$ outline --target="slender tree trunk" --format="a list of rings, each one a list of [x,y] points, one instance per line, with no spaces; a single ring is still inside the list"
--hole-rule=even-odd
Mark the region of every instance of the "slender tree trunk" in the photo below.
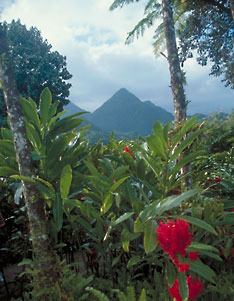
[[[56,254],[52,249],[48,235],[47,228],[47,224],[45,212],[45,201],[41,198],[39,193],[35,184],[27,181],[22,181],[24,196],[28,215],[34,256],[33,285],[35,295],[37,300],[54,300],[59,301],[61,298],[60,288],[61,278],[61,268]],[[15,150],[19,168],[20,175],[32,178],[34,174],[34,170],[28,141],[26,135],[26,130],[23,117],[23,113],[20,101],[19,95],[14,77],[14,73],[8,53],[8,45],[5,31],[0,23],[0,75],[8,116],[14,139]]]
[[[166,41],[167,53],[167,58],[169,63],[169,67],[171,80],[171,87],[173,95],[175,120],[177,122],[183,122],[186,118],[186,102],[184,90],[181,70],[178,56],[178,52],[176,42],[173,14],[171,0],[162,0],[163,21]]]
[[[234,0],[230,0],[231,11],[233,19],[234,22]]]

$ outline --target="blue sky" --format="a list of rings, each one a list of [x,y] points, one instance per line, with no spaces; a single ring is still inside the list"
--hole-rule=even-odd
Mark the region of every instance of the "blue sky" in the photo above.
[[[13,19],[20,19],[27,27],[35,26],[40,30],[43,37],[53,46],[53,50],[56,50],[67,57],[68,69],[73,76],[71,81],[72,85],[70,99],[84,110],[94,111],[123,86],[142,100],[149,100],[173,113],[173,102],[170,87],[170,78],[166,59],[162,57],[155,58],[152,45],[154,32],[154,28],[147,30],[143,36],[129,45],[125,45],[126,34],[133,28],[143,15],[145,0],[110,12],[109,9],[113,0],[19,0],[10,1],[5,0],[0,3],[1,19],[9,22]],[[187,97],[191,102],[188,108],[188,113],[210,113],[219,111],[230,112],[234,106],[234,91],[229,88],[225,88],[220,78],[209,77],[209,66],[205,67],[199,66],[194,59],[190,59],[184,64],[188,83],[186,90]]]

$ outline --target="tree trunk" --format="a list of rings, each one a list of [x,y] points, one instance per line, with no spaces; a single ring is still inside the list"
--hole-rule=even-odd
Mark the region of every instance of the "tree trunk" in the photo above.
[[[230,0],[231,11],[233,19],[234,22],[234,0]]]
[[[173,13],[171,4],[171,0],[162,0],[162,5],[163,19],[167,51],[167,58],[169,63],[169,67],[171,80],[171,87],[173,95],[175,120],[177,122],[183,122],[186,118],[186,102],[183,84],[182,72],[181,72],[176,43],[175,30],[173,17]]]
[[[61,278],[61,268],[56,254],[52,249],[48,235],[47,228],[47,224],[45,212],[45,201],[41,198],[36,185],[33,183],[26,181],[22,181],[24,195],[29,222],[34,257],[33,278],[33,288],[37,300],[54,300],[59,301],[61,298],[60,288]],[[9,58],[8,45],[6,35],[4,28],[0,24],[0,75],[8,116],[14,139],[15,150],[19,168],[20,175],[32,178],[34,174],[34,170],[28,141],[26,135],[26,130],[23,117],[23,113],[17,88],[14,76],[14,72]]]

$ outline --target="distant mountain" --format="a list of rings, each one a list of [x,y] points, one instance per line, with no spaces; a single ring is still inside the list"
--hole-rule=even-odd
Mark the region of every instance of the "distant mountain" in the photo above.
[[[71,102],[63,108],[63,109],[68,112],[64,114],[63,117],[63,118],[73,114],[78,113],[84,111],[84,110],[80,108],[80,107],[76,105],[72,102]]]
[[[115,138],[120,139],[126,138],[128,139],[132,137],[149,135],[152,131],[152,128],[155,121],[158,120],[162,123],[170,123],[174,119],[173,115],[160,107],[155,105],[149,100],[143,102],[138,98],[126,89],[124,87],[118,91],[108,100],[94,112],[85,114],[80,117],[86,120],[83,125],[90,124],[91,125],[86,136],[92,143],[100,140],[106,143],[108,142],[111,132],[115,131]],[[63,115],[65,117],[72,114],[83,111],[80,107],[71,102],[63,109],[69,111]],[[208,116],[203,114],[196,114],[200,120],[204,120],[208,118],[214,118],[217,114]],[[227,114],[219,113],[219,119],[225,118]],[[193,115],[188,117],[195,116]]]
[[[147,101],[143,102],[141,100],[124,88],[123,88],[118,91],[108,100],[100,107],[93,113],[86,117],[88,120],[102,130],[108,132],[114,131],[118,133],[131,133],[134,135],[142,135],[144,136],[150,134],[152,130],[153,123],[157,120],[163,123],[167,123],[173,121],[173,115],[160,107],[154,105],[151,101]]]

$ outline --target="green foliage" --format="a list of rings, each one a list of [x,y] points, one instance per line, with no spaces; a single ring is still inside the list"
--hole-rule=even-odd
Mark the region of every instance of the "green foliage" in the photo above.
[[[234,88],[233,73],[234,68],[233,57],[234,53],[233,40],[233,29],[234,23],[231,12],[229,1],[195,1],[191,0],[189,1],[184,1],[188,4],[184,11],[187,11],[185,23],[180,26],[177,32],[180,40],[179,44],[181,61],[183,62],[188,58],[193,57],[193,51],[197,49],[197,62],[202,66],[207,65],[208,61],[212,62],[211,74],[215,76],[224,76],[225,85]]]
[[[90,146],[82,140],[87,129],[79,127],[82,122],[79,113],[60,119],[63,113],[56,113],[56,104],[51,103],[51,94],[47,88],[41,95],[40,111],[32,100],[22,99],[28,138],[30,142],[36,173],[33,179],[27,179],[37,183],[39,192],[46,199],[46,211],[52,244],[60,256],[68,261],[64,262],[62,290],[65,298],[69,300],[150,300],[169,301],[168,282],[171,287],[178,277],[181,295],[185,298],[189,295],[185,274],[178,272],[173,262],[160,246],[157,239],[156,230],[160,222],[180,218],[189,222],[194,242],[187,248],[187,252],[199,252],[199,259],[194,262],[186,257],[181,259],[182,263],[190,265],[190,272],[203,281],[205,288],[199,300],[204,300],[231,295],[231,289],[216,291],[213,285],[231,287],[231,272],[230,263],[233,259],[233,212],[233,179],[231,175],[233,167],[233,159],[232,144],[226,146],[223,155],[211,154],[212,161],[206,152],[209,146],[202,142],[206,133],[206,127],[202,130],[195,117],[189,120],[182,126],[174,127],[155,122],[152,134],[146,138],[128,142],[115,140],[112,136],[106,146],[99,143]],[[11,132],[2,128],[0,144],[0,175],[2,180],[1,195],[0,210],[5,215],[10,205],[18,201],[23,207],[23,199],[19,183],[12,182],[21,179],[17,172]],[[6,248],[14,246],[14,250],[21,260],[30,256],[27,250],[22,251],[22,239],[30,245],[28,232],[24,235],[26,221],[23,211],[13,212],[14,231],[9,233],[13,239],[1,247]],[[188,175],[184,175],[181,171],[189,163],[193,169]],[[30,270],[27,266],[22,278],[30,280]],[[185,184],[186,176],[191,176],[191,190]],[[6,189],[10,182],[17,186],[10,189]],[[218,127],[212,132],[212,125],[209,133],[217,133]],[[18,232],[16,225],[23,228]],[[7,168],[12,168],[11,172],[7,172]],[[1,254],[8,254],[0,249]],[[222,278],[217,277],[222,272]]]
[[[73,76],[68,71],[66,67],[66,57],[62,56],[56,51],[51,51],[52,46],[47,41],[42,38],[39,30],[34,27],[27,29],[25,25],[22,25],[20,21],[13,21],[10,23],[3,23],[4,27],[7,32],[9,42],[10,52],[12,58],[16,80],[17,87],[20,95],[26,98],[32,97],[36,102],[39,105],[40,94],[45,87],[49,88],[52,95],[52,100],[53,104],[58,98],[61,101],[58,107],[58,111],[62,110],[63,106],[69,102],[68,98],[71,85],[72,84],[65,82]],[[0,103],[1,113],[0,126],[7,126],[6,119],[6,109],[1,88],[0,95]]]

